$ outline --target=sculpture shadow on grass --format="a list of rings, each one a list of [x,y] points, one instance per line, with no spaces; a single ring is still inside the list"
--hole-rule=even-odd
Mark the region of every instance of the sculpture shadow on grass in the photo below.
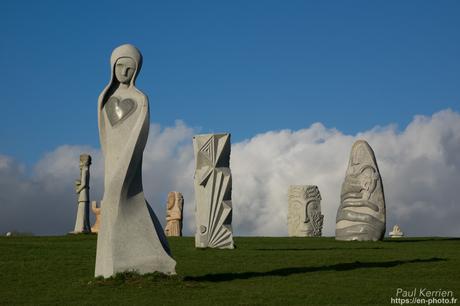
[[[396,242],[397,243],[404,243],[423,242],[428,242],[428,241],[432,242],[451,241],[456,241],[460,240],[460,238],[455,237],[453,238],[428,238],[410,239],[402,238],[404,239],[399,238],[387,239],[386,238],[385,243],[391,242],[390,243]]]
[[[384,249],[386,248],[381,247],[370,247],[368,248],[364,247],[354,248],[350,247],[344,248],[333,247],[329,248],[258,248],[254,250],[261,251],[320,251],[341,250],[367,250]]]
[[[287,276],[297,274],[326,271],[348,271],[357,269],[374,268],[390,268],[406,264],[415,263],[431,263],[433,262],[448,261],[444,258],[440,258],[434,257],[427,259],[399,260],[380,262],[361,262],[357,261],[349,263],[343,263],[332,265],[327,265],[315,267],[294,267],[284,268],[263,272],[246,272],[226,273],[208,274],[200,276],[188,276],[184,278],[184,281],[193,281],[222,282],[240,279],[247,279],[259,277],[274,276]]]

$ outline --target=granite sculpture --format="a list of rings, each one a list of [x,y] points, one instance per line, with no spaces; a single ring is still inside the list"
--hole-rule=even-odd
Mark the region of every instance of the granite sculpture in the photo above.
[[[91,209],[93,213],[95,216],[95,222],[91,228],[91,232],[93,233],[97,233],[99,232],[100,224],[100,213],[101,209],[97,207],[97,201],[92,201]]]
[[[314,185],[290,185],[288,192],[288,235],[291,237],[321,237],[323,222],[324,217],[321,213],[321,196],[318,187]]]
[[[100,140],[105,165],[104,180],[104,194],[101,203],[101,222],[97,242],[97,249],[95,271],[95,276],[109,277],[119,272],[135,271],[141,274],[156,272],[168,274],[175,274],[175,261],[171,256],[167,240],[160,223],[152,209],[145,199],[142,182],[142,159],[149,132],[149,105],[147,96],[134,86],[142,64],[142,57],[137,47],[127,44],[116,48],[113,52],[111,58],[111,80],[99,96],[98,103],[98,120]]]
[[[404,236],[404,234],[401,230],[399,225],[394,225],[393,229],[389,234],[390,237],[393,238],[400,238]]]
[[[232,221],[232,203],[231,199],[232,189],[232,180],[230,168],[230,153],[231,149],[230,140],[230,134],[205,134],[193,136],[193,143],[196,168],[194,178],[194,182],[196,209],[196,225],[195,246],[198,248],[210,248],[233,249],[234,247],[231,223]]]
[[[80,179],[75,181],[75,190],[78,197],[78,203],[76,220],[73,232],[72,233],[76,234],[83,233],[87,233],[91,232],[89,217],[89,189],[90,173],[89,169],[91,164],[91,156],[87,154],[80,154]]]
[[[347,169],[345,179],[342,185],[341,196],[341,203],[338,210],[336,220],[336,240],[348,240],[371,241],[382,240],[384,236],[386,227],[386,217],[385,200],[382,181],[374,153],[372,149],[366,141],[362,140],[358,140],[353,144]]]
[[[179,237],[182,236],[183,203],[184,203],[183,195],[179,192],[172,191],[168,193],[167,204],[167,210],[166,221],[167,223],[165,228],[165,232],[166,236],[175,236]]]

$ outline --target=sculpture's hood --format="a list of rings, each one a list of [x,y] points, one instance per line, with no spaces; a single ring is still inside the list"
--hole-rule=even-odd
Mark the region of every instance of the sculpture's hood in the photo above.
[[[358,140],[353,144],[352,148],[348,167],[348,171],[353,170],[357,172],[363,168],[367,166],[371,166],[378,171],[378,168],[374,152],[367,142],[364,140]]]
[[[132,79],[130,83],[131,86],[134,86],[137,75],[138,75],[142,65],[142,56],[139,50],[134,46],[130,44],[125,44],[120,46],[113,50],[110,61],[111,63],[111,79],[110,84],[112,84],[114,80],[114,76],[115,66],[116,61],[121,58],[126,57],[132,58],[136,64],[136,68]]]

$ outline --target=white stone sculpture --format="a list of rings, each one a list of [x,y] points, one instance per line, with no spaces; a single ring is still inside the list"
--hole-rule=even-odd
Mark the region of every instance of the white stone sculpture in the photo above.
[[[173,191],[168,193],[167,206],[166,224],[165,231],[166,236],[174,236],[178,237],[182,236],[183,205],[184,201],[183,196],[180,192]]]
[[[336,225],[336,240],[354,240],[365,241],[370,240],[375,241],[383,239],[385,233],[386,223],[386,219],[385,200],[382,181],[373,150],[365,140],[358,140],[353,145],[348,166],[343,184],[341,192],[341,203],[337,212]]]
[[[90,223],[89,218],[89,189],[90,173],[89,168],[91,164],[91,156],[87,154],[80,154],[80,179],[75,181],[75,189],[78,196],[78,204],[76,220],[74,230],[72,233],[76,234],[81,233],[90,233],[91,231]]]
[[[91,209],[93,213],[95,216],[95,222],[91,228],[91,232],[93,233],[97,233],[99,232],[100,224],[100,211],[101,211],[100,207],[97,207],[97,201],[92,201]]]
[[[127,44],[117,47],[113,52],[111,58],[111,80],[99,97],[98,104],[98,117],[100,140],[105,163],[104,182],[104,195],[101,204],[101,222],[97,242],[95,276],[109,277],[119,272],[130,271],[135,271],[141,274],[150,273],[155,271],[167,274],[175,274],[175,261],[170,255],[169,247],[161,225],[145,198],[142,183],[142,158],[149,131],[149,105],[147,96],[135,87],[135,80],[142,65],[142,57],[138,49],[131,45]]]
[[[292,237],[320,237],[322,232],[323,220],[324,217],[321,213],[321,196],[318,187],[314,185],[290,185],[288,192],[288,235]]]
[[[194,177],[196,210],[196,224],[197,228],[195,238],[195,246],[199,248],[208,248],[234,249],[231,223],[232,219],[232,206],[231,197],[232,187],[231,172],[229,167],[231,146],[230,143],[230,134],[207,134],[194,136],[193,141],[195,156],[196,169]]]
[[[404,236],[404,234],[401,230],[399,226],[400,225],[394,225],[393,229],[389,234],[390,237],[393,238],[400,238]]]

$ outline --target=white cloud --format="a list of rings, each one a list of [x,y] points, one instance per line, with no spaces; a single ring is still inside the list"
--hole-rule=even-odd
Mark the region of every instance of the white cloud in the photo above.
[[[406,129],[399,134],[394,126],[373,129],[354,136],[344,135],[335,129],[328,129],[318,123],[314,124],[309,128],[296,131],[285,130],[258,135],[247,141],[233,145],[231,165],[234,177],[234,192],[233,196],[235,209],[234,227],[236,232],[241,234],[268,235],[287,235],[286,219],[287,207],[287,189],[290,184],[311,184],[318,185],[322,196],[322,207],[325,218],[323,234],[333,236],[335,228],[335,218],[340,199],[340,192],[352,144],[356,139],[366,139],[374,149],[383,179],[387,208],[387,223],[388,229],[397,222],[407,234],[419,236],[460,236],[460,203],[456,190],[460,185],[460,115],[450,110],[444,110],[430,117],[416,116]]]
[[[323,199],[322,208],[325,216],[324,235],[333,235],[341,185],[345,172],[352,143],[358,139],[366,139],[375,151],[383,180],[387,205],[387,230],[395,223],[400,224],[403,231],[412,236],[460,236],[460,206],[456,189],[460,184],[460,114],[450,110],[444,110],[429,117],[417,116],[403,131],[398,132],[394,126],[380,127],[352,136],[316,123],[307,128],[296,131],[285,130],[268,132],[232,145],[231,165],[233,176],[233,201],[234,209],[233,226],[236,235],[286,236],[287,190],[290,184],[318,184]],[[94,199],[101,199],[103,166],[99,150],[85,146],[74,146],[64,145],[49,153],[37,163],[30,175],[20,163],[7,156],[0,156],[0,232],[13,230],[30,231],[39,234],[62,234],[72,229],[76,207],[73,183],[78,176],[78,156],[85,151],[93,156],[91,176],[91,194]],[[163,223],[166,196],[169,191],[176,190],[185,194],[185,234],[192,235],[194,230],[193,172],[194,162],[191,138],[196,131],[178,120],[173,127],[162,128],[155,124],[151,125],[149,139],[144,155],[143,177],[145,195]]]

